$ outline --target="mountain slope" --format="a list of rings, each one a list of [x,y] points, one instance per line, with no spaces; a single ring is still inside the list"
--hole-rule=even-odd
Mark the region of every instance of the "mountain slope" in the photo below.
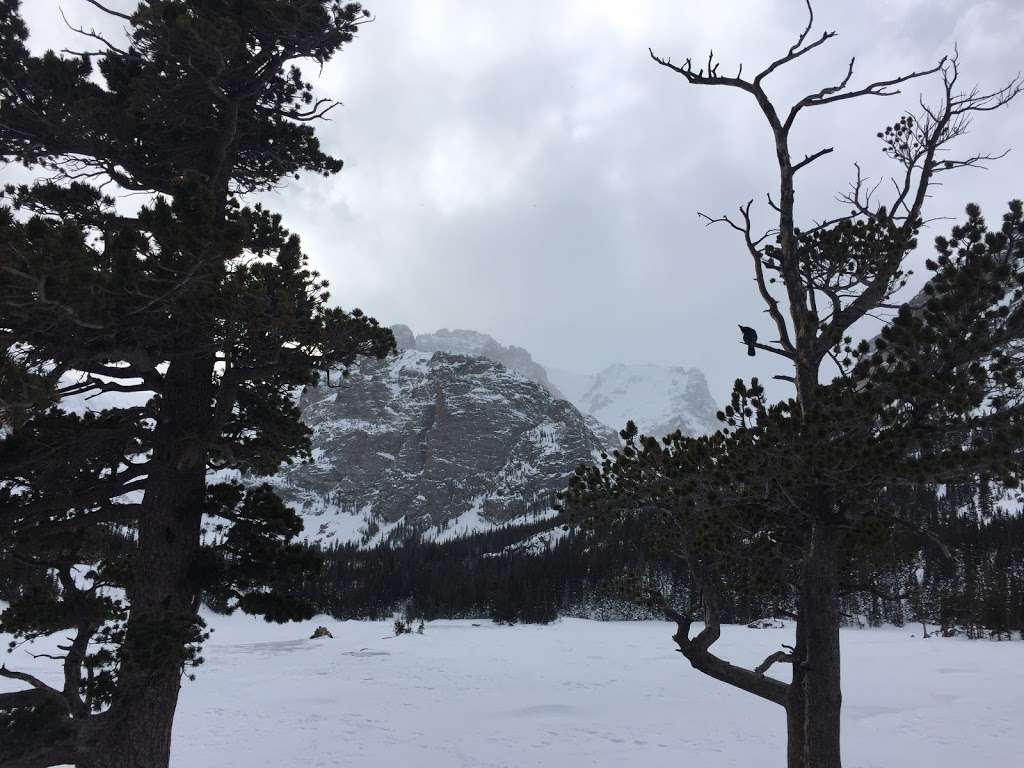
[[[414,349],[425,352],[443,352],[474,357],[483,357],[501,363],[506,367],[515,370],[546,389],[557,398],[565,397],[550,380],[544,367],[534,361],[526,349],[512,345],[504,346],[488,335],[476,331],[463,329],[451,330],[444,328],[433,333],[414,335],[409,327],[404,325],[391,326],[400,349]]]
[[[564,488],[568,476],[579,463],[591,461],[604,444],[587,426],[585,417],[570,404],[519,373],[487,358],[407,350],[384,361],[362,361],[342,387],[310,389],[300,399],[304,419],[313,429],[314,461],[285,468],[274,480],[282,496],[305,515],[307,538],[322,541],[370,541],[416,533],[435,536],[446,530],[471,530],[501,523],[523,515],[548,513],[554,493]]]
[[[716,404],[710,393],[704,374],[697,368],[671,367],[652,365],[611,365],[594,375],[585,375],[548,367],[549,377],[577,408],[615,430],[622,429],[628,420],[633,420],[642,433],[660,436],[679,430],[688,435],[703,434],[717,429]]]
[[[470,330],[442,329],[433,333],[415,335],[407,325],[392,326],[400,349],[414,349],[426,352],[442,352],[489,358],[517,371],[546,389],[557,398],[567,399],[583,413],[593,418],[590,427],[606,445],[619,445],[618,433],[631,418],[644,433],[661,436],[679,429],[688,434],[700,434],[717,430],[716,405],[709,391],[703,374],[699,369],[653,365],[613,365],[595,374],[583,374],[543,366],[535,361],[527,350],[513,345],[504,346],[489,335]]]

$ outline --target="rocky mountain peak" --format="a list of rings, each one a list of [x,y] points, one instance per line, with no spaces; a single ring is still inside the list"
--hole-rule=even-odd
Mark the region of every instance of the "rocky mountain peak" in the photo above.
[[[542,367],[524,348],[502,345],[489,335],[473,331],[445,329],[417,336],[407,325],[391,326],[400,352],[384,360],[360,360],[341,386],[310,388],[299,399],[304,420],[312,429],[313,461],[284,468],[274,480],[281,495],[304,515],[307,538],[325,543],[399,541],[408,536],[438,537],[485,528],[529,515],[550,515],[554,494],[563,489],[575,466],[593,461],[601,451],[620,444],[618,432],[632,418],[646,434],[663,435],[678,429],[692,435],[716,429],[715,406],[702,373],[694,368],[615,364],[595,374],[575,374]]]
[[[302,397],[303,418],[312,429],[313,462],[284,468],[275,481],[282,496],[306,517],[306,537],[321,541],[359,541],[366,543],[413,534],[428,535],[487,527],[530,514],[550,515],[554,494],[563,489],[571,472],[578,464],[592,461],[605,444],[589,428],[585,417],[571,405],[520,373],[488,358],[408,349],[383,361],[360,361],[342,387],[309,389]]]
[[[496,341],[492,336],[472,330],[462,329],[451,330],[443,328],[433,333],[415,335],[407,325],[393,325],[392,330],[395,334],[397,345],[400,350],[413,349],[424,352],[441,352],[469,356],[482,357],[501,363],[508,368],[515,370],[546,389],[554,396],[560,398],[565,397],[550,380],[544,367],[535,362],[528,350],[513,345],[505,346]]]
[[[642,434],[661,436],[679,430],[688,435],[704,434],[718,429],[717,406],[709,391],[706,379],[700,369],[675,366],[615,364],[593,374],[580,374],[549,367],[548,372],[553,381],[580,410],[616,431],[622,429],[628,420],[634,420]]]

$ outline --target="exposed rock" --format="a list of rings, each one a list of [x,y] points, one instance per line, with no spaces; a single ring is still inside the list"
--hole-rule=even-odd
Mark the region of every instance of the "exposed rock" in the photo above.
[[[444,352],[463,355],[484,357],[502,364],[521,373],[529,379],[540,385],[557,398],[565,397],[550,380],[545,368],[533,360],[531,355],[526,349],[515,346],[503,346],[491,336],[470,330],[456,330],[442,329],[434,333],[415,336],[416,349],[427,352]]]
[[[305,538],[325,543],[399,541],[408,536],[438,537],[487,528],[529,515],[550,516],[555,493],[563,489],[573,469],[622,444],[618,432],[631,417],[646,434],[663,435],[678,428],[690,435],[715,429],[715,406],[700,370],[654,366],[612,366],[593,376],[546,370],[523,348],[502,345],[484,333],[446,329],[416,337],[407,325],[393,325],[400,354],[384,361],[361,361],[340,386],[315,388],[304,392],[299,401],[304,420],[313,428],[313,462],[284,468],[273,481],[284,498],[304,515]]]
[[[606,425],[590,414],[584,414],[585,421],[588,427],[601,442],[605,449],[612,450],[622,446],[622,441],[618,430]]]
[[[606,443],[589,429],[585,417],[573,406],[517,372],[486,358],[408,350],[384,361],[362,360],[341,387],[308,389],[300,400],[304,420],[312,427],[313,462],[284,468],[274,480],[282,496],[306,517],[306,538],[327,542],[397,540],[407,535],[484,528],[530,514],[549,515],[554,494],[565,487],[569,475],[581,463],[590,462]]]
[[[333,639],[333,635],[331,633],[326,627],[322,626],[318,626],[310,638],[311,639],[329,638]]]
[[[406,325],[400,324],[390,326],[396,341],[397,350],[402,351],[410,349],[417,349],[416,339],[411,329]]]
[[[546,389],[557,398],[567,399],[591,420],[587,423],[606,447],[614,448],[621,444],[618,432],[632,419],[642,433],[661,437],[678,429],[688,435],[706,434],[720,427],[715,415],[718,409],[700,369],[657,365],[612,365],[595,374],[580,374],[554,368],[546,368],[535,361],[527,350],[516,346],[504,346],[489,335],[470,330],[442,329],[434,333],[415,335],[407,325],[392,326],[400,350],[415,349],[425,352],[440,352],[488,358],[517,371]]]

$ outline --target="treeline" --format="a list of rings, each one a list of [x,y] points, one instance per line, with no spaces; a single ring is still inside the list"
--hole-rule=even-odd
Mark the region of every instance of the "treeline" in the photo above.
[[[339,618],[383,619],[402,611],[409,619],[488,618],[503,622],[547,622],[561,616],[607,619],[637,619],[661,616],[630,598],[629,582],[638,578],[657,581],[662,592],[681,602],[688,598],[684,563],[658,552],[642,515],[599,535],[574,529],[562,532],[552,520],[513,525],[439,542],[409,540],[400,546],[384,544],[365,550],[351,544],[313,550],[324,558],[320,571],[279,587],[313,603],[321,611]],[[898,500],[928,537],[910,536],[870,573],[852,575],[843,607],[848,623],[868,625],[922,623],[947,634],[1005,637],[1024,633],[1024,517],[1001,509],[986,490],[948,488],[941,491],[917,491]],[[738,589],[725,593],[723,621],[743,623],[793,610],[791,606]]]
[[[644,566],[645,556],[636,531],[625,531],[623,536],[597,543],[583,534],[559,531],[550,520],[500,527],[490,531],[455,537],[442,542],[410,539],[397,546],[387,543],[364,550],[351,543],[314,550],[324,558],[322,570],[296,583],[278,585],[325,612],[338,618],[381,619],[401,610],[409,619],[488,618],[503,622],[547,623],[561,615],[578,614],[614,618],[649,615],[615,593],[617,579],[625,570]]]
[[[629,585],[638,578],[657,582],[661,592],[682,604],[688,597],[684,563],[659,553],[642,515],[601,534],[563,529],[558,521],[546,520],[507,526],[437,542],[410,538],[399,546],[388,543],[365,549],[353,544],[304,547],[321,565],[301,574],[285,568],[272,578],[276,588],[315,606],[317,611],[344,619],[385,619],[401,612],[407,619],[482,618],[507,623],[547,623],[561,616],[611,620],[660,618],[661,614],[634,600]],[[947,488],[940,493],[919,491],[899,499],[921,529],[929,531],[931,543],[895,550],[870,573],[851,578],[851,591],[844,599],[845,620],[854,625],[924,624],[930,632],[997,638],[1024,637],[1024,516],[1001,508],[986,489]],[[41,599],[58,595],[57,579],[16,560],[0,558],[0,600],[29,589]],[[794,607],[739,589],[726,591],[722,619],[734,624],[789,612]],[[126,557],[130,541],[114,534],[105,545],[114,557]],[[224,608],[212,594],[204,598],[215,610]]]
[[[922,623],[922,632],[997,638],[1024,637],[1024,520],[1019,499],[1007,496],[998,503],[991,488],[984,484],[980,489],[954,486],[939,490],[919,490],[895,499],[907,513],[905,519],[917,526],[919,535],[908,536],[903,547],[894,547],[886,564],[852,580],[855,588],[843,601],[848,621],[870,625]]]

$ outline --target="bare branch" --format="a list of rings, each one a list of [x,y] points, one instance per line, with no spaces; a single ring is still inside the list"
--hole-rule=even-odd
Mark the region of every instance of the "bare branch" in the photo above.
[[[785,651],[777,651],[769,656],[762,662],[754,668],[755,672],[763,675],[776,663],[793,663],[793,654]]]
[[[794,105],[791,110],[785,124],[786,128],[791,127],[798,113],[805,107],[813,107],[865,96],[892,96],[902,92],[892,87],[942,71],[947,61],[945,57],[934,67],[921,71],[916,71],[887,80],[877,81],[856,90],[843,92],[852,74],[854,61],[851,60],[847,75],[839,85],[823,89],[816,93],[803,98]]]
[[[687,58],[682,66],[673,64],[670,58],[663,58],[653,53],[653,50],[649,48],[649,56],[658,64],[672,70],[686,78],[689,83],[704,85],[721,85],[735,87],[748,92],[754,93],[754,86],[749,82],[741,79],[742,67],[736,77],[729,77],[718,75],[718,64],[713,62],[713,52],[709,55],[707,75],[703,68],[694,72],[691,59]]]
[[[131,16],[127,14],[111,9],[94,0],[84,0],[86,2],[107,14],[113,16],[123,19],[127,21],[131,21]]]
[[[683,614],[673,608],[663,596],[655,590],[650,590],[647,595],[649,605],[658,609],[670,620],[677,624],[677,632],[673,637],[680,653],[685,656],[694,668],[711,677],[778,704],[785,706],[789,685],[760,673],[734,665],[711,653],[709,649],[720,637],[720,625],[716,601],[712,593],[702,590],[705,613],[705,627],[693,638],[688,637],[692,620],[690,613]]]
[[[61,692],[45,683],[31,674],[9,670],[5,665],[0,665],[0,677],[27,683],[33,689],[41,692],[46,695],[49,699],[61,701],[67,707],[67,702],[64,698]]]
[[[794,174],[802,168],[810,164],[821,157],[834,151],[834,147],[827,147],[811,155],[807,155],[803,160],[795,164],[792,169]]]
[[[987,170],[987,166],[982,164],[995,161],[1005,158],[1012,151],[1008,149],[996,155],[984,154],[980,154],[959,160],[945,160],[938,163],[934,171],[935,174],[962,168],[975,168],[983,170]]]
[[[780,349],[756,342],[752,344],[755,348],[782,356],[790,360],[794,360],[794,354],[783,349]],[[740,340],[740,344],[745,347],[749,347],[751,345],[746,342]]]
[[[833,31],[826,31],[812,43],[803,47],[802,42],[810,29],[810,25],[813,21],[813,13],[812,18],[797,44],[792,47],[786,55],[776,60],[756,76],[754,83],[759,87],[761,82],[778,68],[787,63],[793,61],[835,37],[837,33]]]
[[[104,44],[108,50],[121,55],[127,55],[126,51],[119,48],[111,43],[100,34],[93,29],[87,31],[82,27],[77,27],[71,24],[64,13],[62,9],[59,9],[60,14],[66,26],[71,30],[83,36],[98,40]]]

